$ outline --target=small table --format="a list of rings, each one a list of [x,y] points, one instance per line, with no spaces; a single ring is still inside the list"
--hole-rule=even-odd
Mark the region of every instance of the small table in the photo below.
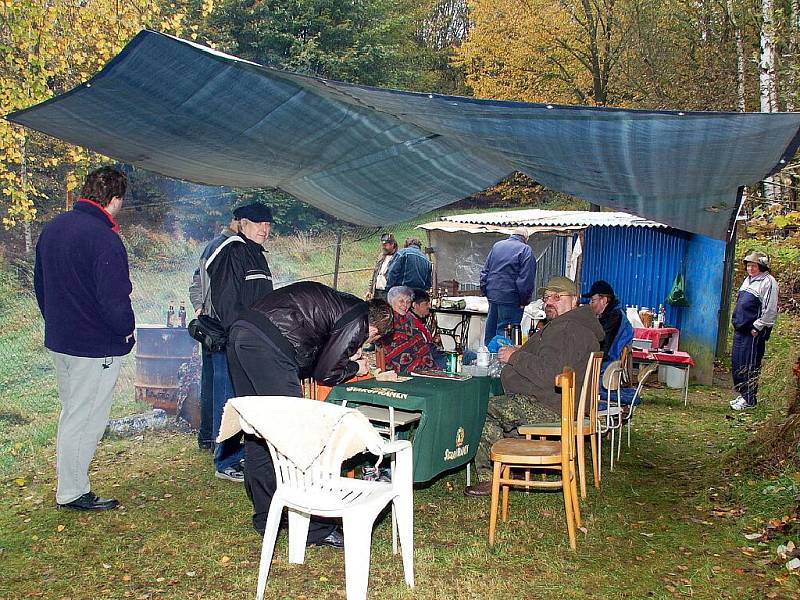
[[[453,339],[456,351],[461,353],[468,346],[470,322],[473,316],[486,317],[487,313],[480,311],[465,309],[435,307],[431,307],[430,311],[433,318],[434,327],[431,327],[431,333],[435,336],[436,334],[445,335]],[[456,316],[460,320],[451,328],[442,327],[436,318],[438,314]]]
[[[373,379],[334,386],[326,401],[353,404],[364,404],[395,408],[400,410],[422,412],[412,440],[413,447],[414,483],[427,482],[443,472],[465,465],[473,459],[477,451],[487,413],[490,379],[485,377],[475,377],[462,381],[416,377],[412,377],[409,381],[399,382],[377,381]]]
[[[678,351],[679,343],[679,329],[672,327],[661,327],[659,328],[634,328],[634,338],[650,340],[652,345],[651,348],[657,350],[664,348],[674,351]]]
[[[647,351],[634,349],[632,353],[633,364],[651,363],[678,368],[686,371],[684,378],[684,406],[688,405],[688,386],[690,371],[690,367],[695,365],[690,353],[678,351],[669,353],[654,351]]]

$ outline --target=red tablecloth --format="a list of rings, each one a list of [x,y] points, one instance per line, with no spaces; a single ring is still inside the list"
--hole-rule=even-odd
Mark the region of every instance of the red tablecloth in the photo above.
[[[632,354],[635,360],[657,362],[665,364],[680,364],[694,366],[694,361],[690,354],[686,352],[678,351],[671,353],[643,351],[634,349]]]
[[[679,333],[679,329],[672,327],[663,327],[661,328],[634,328],[634,338],[650,340],[653,348],[660,348],[662,339],[670,335]]]

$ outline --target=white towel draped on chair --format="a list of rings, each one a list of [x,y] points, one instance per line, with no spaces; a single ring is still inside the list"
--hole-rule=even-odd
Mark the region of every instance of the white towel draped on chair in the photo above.
[[[226,403],[217,442],[221,442],[242,430],[269,440],[278,451],[294,463],[297,468],[304,470],[309,467],[328,445],[338,445],[337,435],[349,431],[348,440],[341,440],[347,445],[339,450],[344,460],[366,450],[381,458],[381,441],[368,419],[356,409],[343,409],[337,405],[291,397],[244,396],[231,399]],[[295,427],[301,422],[307,436],[299,444]],[[359,431],[362,435],[352,435],[352,431]]]

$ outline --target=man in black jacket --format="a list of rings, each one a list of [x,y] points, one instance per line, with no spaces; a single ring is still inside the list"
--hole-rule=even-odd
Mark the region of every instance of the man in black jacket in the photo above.
[[[615,295],[613,288],[609,283],[603,280],[598,280],[593,283],[589,291],[581,296],[590,299],[590,306],[593,312],[597,315],[605,335],[600,349],[606,356],[619,331],[621,322],[624,315],[619,308],[619,302]]]
[[[265,255],[264,244],[269,235],[273,218],[269,207],[258,202],[238,207],[233,212],[237,233],[223,239],[206,260],[205,267],[209,280],[209,293],[213,311],[226,328],[236,320],[240,310],[273,291],[272,277]],[[215,477],[239,483],[244,481],[243,468],[240,463],[244,455],[239,436],[234,436],[217,445],[214,454]],[[212,424],[213,438],[217,437],[225,404],[235,394],[225,354],[221,352],[212,354],[214,365],[213,417]]]
[[[273,291],[240,312],[237,320],[231,325],[227,345],[228,360],[236,396],[262,395],[302,397],[301,379],[310,377],[326,385],[335,385],[368,372],[367,359],[360,356],[360,348],[366,342],[373,342],[390,331],[392,326],[392,310],[385,301],[376,299],[367,302],[315,282],[301,282]],[[264,440],[253,435],[245,434],[245,487],[254,507],[253,527],[263,534],[271,500],[276,488],[276,478],[270,454]],[[343,547],[343,535],[333,523],[311,519],[308,535],[308,544]]]

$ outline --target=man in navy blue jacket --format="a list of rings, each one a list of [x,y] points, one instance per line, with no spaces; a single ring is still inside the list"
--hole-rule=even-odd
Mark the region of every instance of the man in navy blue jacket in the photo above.
[[[385,288],[388,292],[392,287],[402,285],[413,289],[430,290],[432,283],[432,264],[421,250],[422,242],[416,238],[406,238],[405,247],[396,254],[396,258],[392,261],[386,276],[387,283]]]
[[[480,275],[480,289],[489,302],[489,312],[487,318],[485,332],[485,343],[487,346],[495,335],[502,335],[507,324],[520,324],[524,306],[528,304],[535,284],[536,262],[527,243],[528,233],[524,227],[515,228],[510,237],[494,244]]]
[[[132,291],[126,250],[118,234],[119,228],[115,218],[122,206],[128,182],[125,175],[109,167],[103,167],[87,175],[80,197],[71,211],[58,216],[45,225],[37,242],[34,284],[38,304],[45,321],[45,345],[54,360],[61,405],[57,441],[57,484],[56,499],[58,506],[78,510],[103,510],[115,508],[118,504],[116,499],[98,497],[91,489],[88,469],[109,417],[115,385],[120,371],[121,357],[128,354],[133,347],[135,322],[130,297]]]

